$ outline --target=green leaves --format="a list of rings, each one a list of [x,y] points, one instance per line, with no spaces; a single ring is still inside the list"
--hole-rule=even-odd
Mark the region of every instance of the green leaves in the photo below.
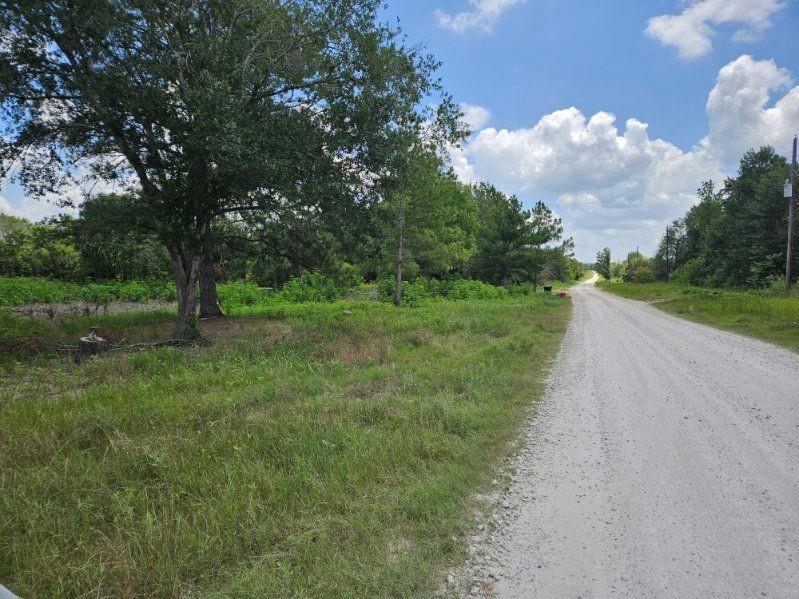
[[[745,287],[766,287],[773,278],[784,276],[787,232],[787,206],[782,196],[782,187],[787,171],[787,162],[768,146],[745,153],[741,160],[738,176],[726,179],[723,189],[716,190],[712,182],[705,182],[698,191],[699,202],[688,211],[684,218],[673,223],[668,246],[664,237],[653,261],[656,278],[665,278],[665,266],[667,259],[678,281],[695,285]]]
[[[599,275],[610,281],[612,277],[611,268],[611,250],[607,247],[597,253],[596,262],[596,270]]]
[[[560,240],[563,230],[560,222],[542,202],[538,202],[532,210],[524,210],[520,201],[514,196],[508,197],[490,185],[482,183],[474,188],[478,209],[480,224],[477,237],[477,251],[474,262],[476,272],[481,279],[507,286],[512,282],[536,282],[547,260],[545,245]]]
[[[308,212],[323,215],[328,223],[345,222],[373,201],[382,178],[394,171],[417,142],[436,145],[459,140],[458,112],[434,75],[439,63],[416,48],[405,48],[398,30],[378,23],[379,0],[255,0],[209,0],[199,3],[189,0],[9,0],[0,7],[0,28],[8,42],[0,48],[0,95],[7,128],[0,132],[0,164],[20,164],[15,176],[31,195],[43,196],[63,190],[65,182],[86,176],[117,180],[139,196],[147,224],[168,246],[177,287],[190,286],[200,250],[216,220],[229,216],[242,219],[253,213],[278,226]],[[437,109],[423,106],[430,96],[441,98]]]

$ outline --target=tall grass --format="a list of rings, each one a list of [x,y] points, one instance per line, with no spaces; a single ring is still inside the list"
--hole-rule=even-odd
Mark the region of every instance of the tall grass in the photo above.
[[[37,277],[14,277],[0,276],[0,307],[14,307],[29,304],[50,304],[82,301],[101,305],[116,301],[123,302],[174,301],[176,293],[173,282],[161,280],[110,281],[82,284]],[[263,288],[251,282],[231,282],[218,284],[218,292],[222,306],[232,308],[277,302],[301,303],[334,301],[348,295],[367,297],[389,302],[394,299],[395,281],[391,278],[360,286],[354,289],[337,285],[334,280],[316,271],[292,278],[277,292]],[[410,305],[431,298],[466,299],[488,299],[514,295],[526,295],[534,292],[531,285],[514,285],[507,289],[475,280],[464,279],[444,280],[417,278],[416,280],[403,282],[403,296]]]
[[[711,289],[675,284],[656,283],[652,284],[639,284],[615,282],[600,282],[599,286],[603,289],[629,298],[652,302],[655,307],[693,320],[759,338],[799,350],[799,290],[788,293],[763,290],[733,290]]]
[[[174,309],[150,309],[145,313],[107,313],[99,307],[114,302],[149,302],[153,300],[173,301],[175,292],[173,283],[158,280],[96,283],[81,285],[41,278],[0,276],[0,365],[31,353],[52,352],[65,342],[74,342],[94,327],[98,327],[102,336],[113,341],[155,341],[163,332],[161,324],[175,317]],[[295,305],[307,303],[330,303],[344,298],[386,302],[393,302],[395,285],[393,278],[349,288],[338,287],[333,280],[319,273],[305,273],[292,279],[279,291],[263,288],[251,282],[228,282],[217,285],[222,310],[230,316],[257,315],[283,315]],[[456,300],[504,299],[534,294],[532,285],[513,285],[508,289],[473,280],[460,279],[443,281],[419,278],[403,282],[403,302],[410,307],[431,301]],[[53,313],[49,320],[12,314],[9,307],[31,303],[55,304],[75,301],[90,302],[98,308],[92,313],[87,309],[85,314]]]
[[[543,375],[560,342],[569,313],[568,300],[540,295],[499,300],[437,301],[398,310],[384,303],[351,301],[236,307],[245,316],[203,324],[211,345],[192,349],[157,349],[99,359],[80,366],[57,360],[29,362],[5,373],[0,390],[0,580],[22,597],[378,597],[430,597],[444,565],[461,559],[472,494],[488,482],[542,388]],[[154,318],[146,327],[164,332],[169,324]]]

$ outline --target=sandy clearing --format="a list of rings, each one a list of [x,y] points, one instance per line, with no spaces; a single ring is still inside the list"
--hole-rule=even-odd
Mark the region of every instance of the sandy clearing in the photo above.
[[[478,572],[487,577],[474,587],[474,594],[511,598],[684,597],[799,597],[799,355],[768,344],[672,317],[647,305],[601,292],[590,283],[574,287],[574,316],[537,413],[515,464],[516,475],[504,500],[506,523],[475,551],[484,558]]]

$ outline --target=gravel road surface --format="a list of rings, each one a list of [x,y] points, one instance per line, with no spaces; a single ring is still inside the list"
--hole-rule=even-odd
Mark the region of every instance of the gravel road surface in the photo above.
[[[667,315],[644,303],[620,298],[585,284],[574,288],[574,316],[549,384],[515,465],[516,475],[504,500],[504,523],[477,553],[488,556],[482,572],[491,573],[471,594],[531,598],[650,597],[711,598],[799,597],[799,354]]]

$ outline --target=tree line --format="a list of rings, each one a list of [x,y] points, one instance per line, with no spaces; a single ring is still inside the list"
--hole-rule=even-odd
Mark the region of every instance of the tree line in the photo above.
[[[561,224],[542,203],[530,211],[490,186],[468,187],[458,183],[443,157],[468,134],[460,112],[437,78],[439,63],[422,48],[408,45],[400,29],[379,21],[380,0],[10,0],[0,5],[0,93],[3,113],[0,149],[0,177],[16,179],[31,197],[55,198],[69,206],[65,190],[86,179],[115,184],[123,193],[83,203],[79,216],[30,227],[8,221],[3,262],[6,273],[44,268],[30,248],[52,239],[50,250],[64,258],[54,275],[81,268],[81,276],[133,276],[168,273],[176,284],[178,311],[173,337],[189,337],[199,297],[205,314],[219,312],[214,290],[222,263],[233,276],[251,276],[263,282],[279,282],[300,268],[337,270],[354,264],[367,278],[389,270],[396,276],[399,302],[403,276],[475,276],[492,282],[535,281],[548,260],[561,277],[572,267],[568,240],[554,250],[546,248],[562,240]]]
[[[712,181],[703,182],[697,193],[698,201],[683,217],[672,222],[665,232],[653,257],[647,258],[635,252],[629,254],[626,260],[612,262],[608,247],[597,254],[597,271],[606,278],[621,278],[630,282],[671,281],[700,286],[747,288],[784,287],[788,219],[786,202],[783,196],[783,186],[789,174],[789,163],[769,146],[744,153],[736,176],[727,178],[719,190]],[[799,268],[798,243],[795,239],[793,273]]]
[[[208,277],[212,286],[221,281],[251,281],[263,287],[277,288],[306,272],[318,272],[343,288],[358,282],[396,277],[400,268],[406,278],[443,279],[471,278],[498,285],[553,280],[570,281],[580,277],[584,268],[572,255],[572,240],[563,240],[561,223],[542,202],[529,211],[515,197],[503,194],[487,183],[467,187],[450,175],[437,174],[436,188],[424,194],[408,194],[402,232],[404,252],[399,262],[396,253],[399,235],[397,215],[386,214],[397,206],[382,205],[371,214],[370,235],[362,235],[358,243],[340,244],[343,235],[313,227],[313,221],[297,222],[291,231],[275,228],[272,235],[230,219],[217,221],[213,228]],[[68,281],[168,279],[171,266],[166,248],[145,223],[137,223],[138,209],[133,195],[104,194],[85,199],[76,215],[64,214],[36,223],[17,217],[0,214],[0,275],[45,277]],[[214,316],[201,306],[201,317]],[[285,238],[276,244],[278,234]]]

